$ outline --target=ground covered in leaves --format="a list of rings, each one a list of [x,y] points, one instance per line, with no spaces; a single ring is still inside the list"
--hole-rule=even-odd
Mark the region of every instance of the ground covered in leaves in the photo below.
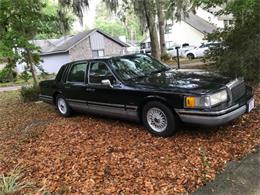
[[[206,182],[215,178],[216,174],[220,172],[228,161],[239,159],[256,148],[260,143],[260,109],[254,109],[251,113],[246,114],[227,126],[212,129],[187,126],[183,126],[172,138],[159,138],[151,135],[139,124],[91,116],[82,114],[78,114],[70,118],[61,118],[52,106],[42,103],[23,103],[19,100],[17,92],[1,92],[0,100],[0,174],[6,174],[18,166],[23,168],[24,180],[32,182],[34,187],[26,190],[26,192],[34,194],[41,191],[62,193],[105,194],[173,194],[183,192],[190,192],[195,190]],[[260,102],[260,88],[255,92],[258,105]]]

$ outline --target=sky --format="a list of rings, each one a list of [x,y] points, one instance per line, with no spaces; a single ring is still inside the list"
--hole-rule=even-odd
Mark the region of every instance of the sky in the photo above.
[[[83,24],[82,26],[77,18],[73,25],[73,29],[71,29],[75,32],[83,31],[83,30],[95,28],[95,24],[96,10],[96,6],[102,1],[100,0],[90,0],[90,5],[88,9],[84,12],[83,20]]]

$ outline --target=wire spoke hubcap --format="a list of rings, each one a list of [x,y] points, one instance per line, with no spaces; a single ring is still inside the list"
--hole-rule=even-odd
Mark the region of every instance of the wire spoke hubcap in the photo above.
[[[63,114],[66,114],[67,110],[67,108],[65,100],[61,98],[59,98],[58,101],[58,107],[59,111]]]
[[[165,114],[161,109],[153,107],[154,108],[150,108],[147,113],[147,121],[149,125],[154,131],[159,132],[164,132],[162,131],[166,130],[168,122],[167,123],[167,118]]]

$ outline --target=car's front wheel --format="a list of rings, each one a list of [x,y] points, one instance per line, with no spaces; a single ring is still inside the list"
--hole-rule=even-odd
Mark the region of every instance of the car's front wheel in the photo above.
[[[56,98],[56,105],[59,112],[62,116],[66,117],[70,116],[72,111],[66,100],[62,95],[58,95]]]
[[[176,119],[171,109],[169,108],[164,104],[160,102],[154,101],[153,101],[146,103],[143,109],[142,116],[143,122],[148,131],[155,135],[166,137],[173,135],[175,131],[176,127]]]

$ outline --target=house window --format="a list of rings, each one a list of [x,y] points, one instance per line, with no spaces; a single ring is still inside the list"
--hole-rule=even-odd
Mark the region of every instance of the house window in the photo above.
[[[224,20],[224,25],[225,27],[228,26],[228,20]]]
[[[173,25],[171,24],[167,24],[165,27],[165,34],[168,34],[172,32],[172,27]]]
[[[224,23],[225,27],[228,26],[230,26],[234,24],[234,21],[232,20],[224,20]]]
[[[92,50],[92,56],[95,57],[103,57],[104,55],[104,50]]]

